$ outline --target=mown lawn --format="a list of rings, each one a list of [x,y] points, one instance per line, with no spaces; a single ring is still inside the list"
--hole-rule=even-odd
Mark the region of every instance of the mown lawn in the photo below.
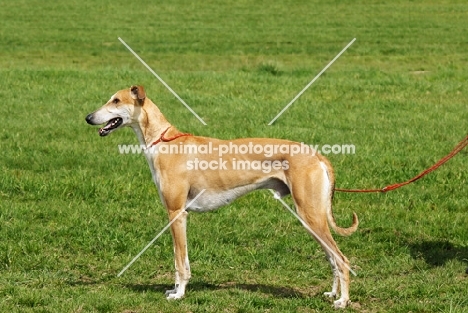
[[[374,188],[409,179],[448,153],[468,132],[468,23],[468,4],[463,1],[255,1],[193,2],[176,0],[159,3],[151,1],[0,1],[0,99],[0,171],[0,312],[333,312],[332,301],[321,294],[330,289],[332,274],[320,248],[289,213],[265,191],[253,193],[216,212],[189,216],[189,250],[193,277],[184,300],[168,303],[163,294],[173,283],[172,240],[167,232],[120,279],[115,276],[168,222],[143,155],[119,155],[118,144],[137,144],[136,137],[129,128],[102,139],[83,117],[107,101],[117,90],[140,83],[170,121],[183,131],[226,139],[241,137],[277,137],[313,144],[354,144],[355,155],[328,154],[335,168],[338,188]],[[334,211],[339,225],[349,226],[353,210],[360,216],[360,229],[350,237],[334,237],[359,276],[352,278],[350,312],[468,312],[468,192],[467,149],[445,165],[416,183],[386,194],[335,194]],[[358,40],[271,127],[266,124],[354,37]],[[203,125],[139,63],[116,38],[124,39],[209,125]]]

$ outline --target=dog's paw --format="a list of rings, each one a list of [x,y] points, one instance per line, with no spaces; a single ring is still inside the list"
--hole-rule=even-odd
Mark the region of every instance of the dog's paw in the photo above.
[[[181,293],[175,292],[177,293],[172,293],[168,294],[166,298],[168,300],[175,300],[183,298],[184,294],[182,293]],[[167,294],[167,292],[165,293]]]
[[[334,291],[330,292],[325,292],[324,295],[328,297],[332,298],[336,297],[336,292],[332,292]]]
[[[348,300],[344,299],[340,299],[342,298],[339,299],[334,302],[334,307],[335,309],[339,309],[346,308],[347,304],[348,304]]]

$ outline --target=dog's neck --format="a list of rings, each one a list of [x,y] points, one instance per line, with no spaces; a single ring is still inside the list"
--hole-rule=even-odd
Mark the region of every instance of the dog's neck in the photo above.
[[[179,133],[177,129],[168,122],[159,109],[150,99],[146,98],[144,104],[141,108],[141,112],[140,112],[137,124],[131,125],[136,134],[141,144],[149,147],[157,140],[158,140],[166,130],[166,135],[173,135]]]

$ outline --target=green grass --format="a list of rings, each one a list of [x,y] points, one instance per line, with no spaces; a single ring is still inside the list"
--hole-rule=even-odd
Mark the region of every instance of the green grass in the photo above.
[[[0,1],[0,100],[0,171],[0,312],[333,312],[331,301],[321,295],[331,287],[331,272],[322,252],[296,221],[266,191],[253,193],[216,212],[189,216],[189,250],[193,277],[184,301],[166,302],[163,292],[174,283],[171,235],[165,234],[119,279],[115,275],[168,223],[143,155],[119,155],[117,145],[138,142],[129,128],[102,139],[84,120],[85,115],[103,104],[116,90],[143,83],[150,98],[157,103],[167,118],[185,132],[227,139],[241,137],[278,137],[314,144],[355,144],[355,155],[329,155],[336,171],[338,188],[380,187],[412,177],[444,156],[467,134],[468,118],[468,65],[467,4],[463,1],[229,1],[225,2],[151,1]],[[340,225],[349,225],[352,211],[357,212],[361,222],[359,230],[349,238],[334,237],[359,276],[352,278],[350,312],[467,312],[468,268],[468,150],[464,150],[453,160],[420,181],[387,194],[335,194],[334,211]],[[203,127],[125,48],[116,38],[122,38],[209,124]],[[343,55],[272,127],[268,123],[353,37],[358,39]]]

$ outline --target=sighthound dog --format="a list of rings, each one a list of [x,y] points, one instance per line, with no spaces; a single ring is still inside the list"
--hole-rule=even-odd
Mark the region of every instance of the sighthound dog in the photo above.
[[[348,229],[337,226],[332,211],[332,198],[334,190],[334,173],[330,163],[325,157],[317,153],[306,153],[299,150],[299,143],[285,140],[261,138],[226,140],[183,134],[168,122],[154,103],[148,98],[142,86],[133,86],[115,93],[106,104],[85,118],[90,125],[106,125],[99,129],[99,136],[106,136],[120,127],[129,126],[134,130],[141,144],[149,149],[157,148],[158,153],[145,153],[158,192],[171,220],[184,210],[187,203],[194,199],[201,191],[206,190],[185,210],[196,212],[204,212],[216,209],[251,191],[261,189],[273,189],[276,195],[281,197],[291,194],[298,214],[313,231],[310,235],[320,237],[320,243],[331,265],[334,277],[331,291],[324,294],[330,297],[335,297],[341,289],[341,297],[334,302],[335,308],[345,308],[349,300],[349,262],[339,249],[330,232],[329,225],[340,235],[350,235],[358,228],[357,214],[353,214],[353,223]],[[166,292],[167,299],[178,299],[184,296],[186,286],[191,276],[187,249],[186,226],[186,219],[188,212],[184,212],[171,226],[175,258],[175,288]],[[173,147],[177,148],[188,147],[183,153],[172,151]]]

